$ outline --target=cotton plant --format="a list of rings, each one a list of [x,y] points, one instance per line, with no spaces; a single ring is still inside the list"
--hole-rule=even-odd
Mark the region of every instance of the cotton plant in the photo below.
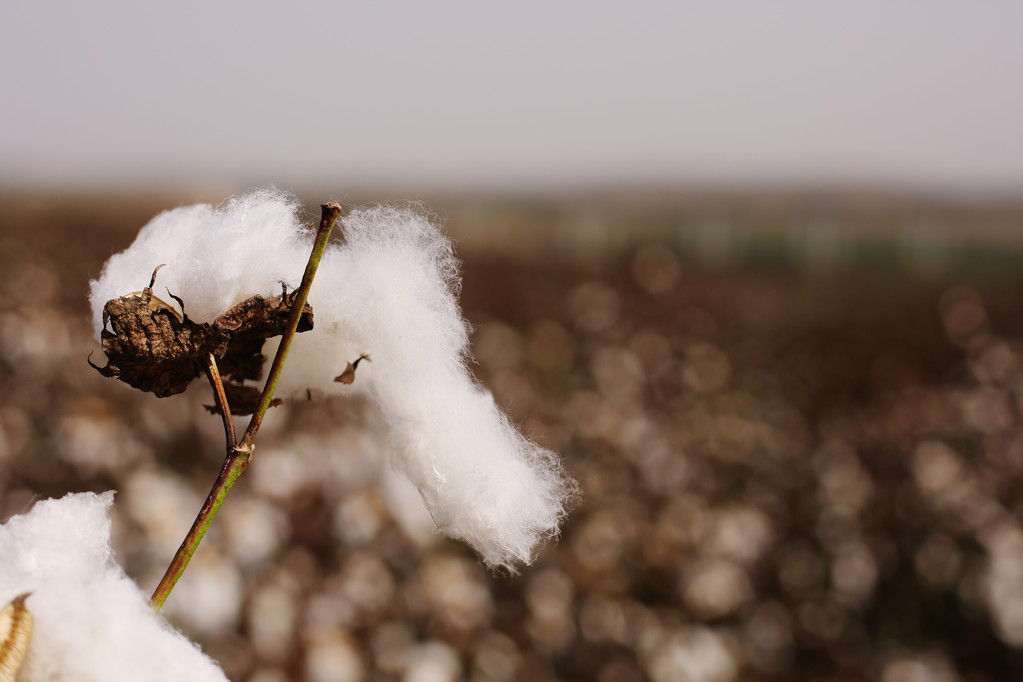
[[[226,459],[207,499],[149,603],[158,613],[236,480],[252,460],[256,436],[267,410],[284,398],[366,395],[377,407],[390,433],[391,465],[415,484],[439,531],[472,545],[487,566],[510,570],[532,561],[539,546],[556,535],[576,486],[563,472],[557,456],[520,434],[469,370],[469,327],[458,308],[459,266],[448,240],[423,208],[378,206],[353,210],[342,220],[343,240],[328,242],[342,209],[336,203],[324,204],[318,230],[302,225],[296,199],[271,188],[232,199],[220,206],[200,205],[163,212],[143,228],[130,248],[110,258],[90,288],[91,314],[107,360],[89,363],[103,374],[161,397],[173,396],[201,377],[210,383],[226,436]],[[126,623],[140,617],[138,592],[113,562],[107,543],[109,495],[40,502],[28,516],[15,518],[0,530],[0,551],[11,552],[4,543],[57,547],[55,517],[91,559],[83,575],[73,576],[72,561],[54,561],[68,575],[47,573],[47,560],[34,561],[31,551],[22,555],[36,574],[0,572],[0,642],[14,652],[8,661],[0,656],[0,682],[12,679],[22,658],[30,662],[32,679],[92,679],[85,675],[47,671],[45,661],[65,659],[71,641],[54,629],[62,605],[81,618],[88,611],[70,593],[103,585],[115,586]],[[190,679],[223,679],[219,670],[200,655]],[[181,647],[180,637],[160,624],[151,614],[140,632],[163,628],[167,647]],[[252,415],[243,434],[236,434],[232,415]],[[142,674],[105,679],[160,679]],[[31,646],[27,646],[33,615],[37,623]]]

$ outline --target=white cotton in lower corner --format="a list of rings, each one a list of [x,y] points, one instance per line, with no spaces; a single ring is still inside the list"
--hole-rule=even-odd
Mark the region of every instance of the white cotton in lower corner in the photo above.
[[[19,682],[54,682],[61,680],[116,682],[226,681],[223,671],[194,645],[151,611],[147,598],[114,561],[109,544],[112,494],[74,493],[58,500],[39,501],[28,513],[11,518],[0,530],[0,600],[5,604],[20,593],[32,592],[26,603],[35,620],[29,651],[18,678]]]

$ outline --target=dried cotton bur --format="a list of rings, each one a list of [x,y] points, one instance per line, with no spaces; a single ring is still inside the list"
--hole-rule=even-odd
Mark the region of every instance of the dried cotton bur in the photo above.
[[[449,242],[428,214],[415,205],[401,208],[383,206],[355,209],[343,219],[343,241],[326,246],[308,298],[318,320],[313,330],[311,307],[305,332],[296,337],[276,391],[284,397],[365,395],[375,403],[389,428],[393,455],[389,461],[416,485],[439,530],[472,545],[487,565],[515,570],[515,564],[531,562],[539,545],[556,535],[576,486],[563,472],[557,456],[521,435],[469,372],[469,326],[458,307],[459,265]],[[264,340],[281,333],[276,323],[289,307],[288,295],[270,299],[272,289],[301,272],[309,255],[310,230],[298,220],[299,206],[292,196],[270,189],[231,199],[220,207],[203,205],[172,210],[153,218],[127,250],[111,258],[91,289],[92,314],[110,363],[99,371],[161,396],[179,392],[202,371],[209,353],[229,379],[224,392],[262,375]],[[138,294],[123,295],[149,276],[155,263],[168,263],[160,276],[182,309],[180,315],[153,300],[152,285]],[[241,401],[229,394],[221,403]]]
[[[15,682],[19,670],[26,655],[33,627],[33,618],[25,603],[31,593],[24,593],[14,599],[4,608],[0,612],[0,682]]]
[[[285,287],[280,297],[265,299],[258,294],[242,301],[210,323],[195,323],[186,315],[183,300],[168,291],[181,307],[180,312],[152,294],[152,287],[163,264],[156,267],[146,288],[108,301],[103,308],[102,348],[108,359],[107,366],[92,365],[104,376],[116,378],[135,388],[165,397],[181,393],[203,370],[206,358],[212,355],[218,360],[219,374],[232,380],[224,385],[233,413],[245,415],[254,411],[259,391],[242,383],[246,380],[257,380],[262,377],[264,358],[262,348],[266,339],[282,335],[292,304]],[[304,332],[313,329],[312,307],[305,305],[296,332]]]

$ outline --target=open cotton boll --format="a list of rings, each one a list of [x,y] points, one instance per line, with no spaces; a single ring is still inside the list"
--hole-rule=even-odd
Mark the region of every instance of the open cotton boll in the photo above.
[[[108,259],[99,278],[91,283],[90,299],[94,324],[97,334],[102,327],[102,310],[107,301],[145,288],[156,266],[167,264],[159,273],[153,291],[154,295],[173,305],[167,291],[182,299],[188,316],[196,322],[210,322],[237,303],[253,295],[271,296],[280,294],[282,281],[291,289],[298,288],[311,245],[311,232],[298,221],[298,202],[291,196],[271,188],[231,199],[219,208],[206,204],[179,208],[161,213],[141,229],[134,243],[126,250]]]
[[[146,598],[113,560],[109,545],[111,494],[84,493],[36,503],[29,513],[11,519],[0,528],[0,600],[5,604],[18,594],[32,592],[26,603],[35,620],[28,653],[18,678],[22,682],[46,682],[64,680],[107,682],[196,680],[202,682],[227,680],[220,668],[189,641],[154,614]]]
[[[420,208],[373,207],[352,211],[343,221],[344,243],[326,248],[308,300],[314,310],[315,328],[296,336],[277,394],[304,397],[308,391],[331,395],[367,394],[378,406],[392,433],[395,465],[417,485],[439,529],[474,546],[488,565],[510,567],[515,561],[529,562],[537,544],[557,533],[570,489],[555,455],[521,437],[495,405],[490,394],[475,383],[467,367],[468,327],[457,302],[458,266],[449,241]],[[184,300],[187,315],[198,321],[209,321],[249,295],[273,295],[281,280],[296,285],[304,269],[313,237],[297,222],[294,199],[273,191],[260,191],[228,202],[220,209],[203,206],[168,211],[150,222],[128,250],[110,259],[90,294],[97,331],[102,327],[102,305],[108,300],[145,287],[154,266],[166,262],[158,282]],[[352,386],[333,380],[364,353],[371,359],[360,364]],[[264,353],[269,363],[278,340],[272,338]]]

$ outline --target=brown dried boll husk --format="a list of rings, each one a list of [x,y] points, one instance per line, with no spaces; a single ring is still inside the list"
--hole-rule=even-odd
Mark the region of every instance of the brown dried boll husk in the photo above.
[[[159,266],[154,272],[149,286],[142,290],[109,301],[104,305],[101,344],[109,362],[103,367],[89,363],[106,377],[116,378],[135,388],[163,397],[181,393],[201,372],[210,353],[217,358],[223,375],[239,383],[261,378],[264,358],[261,351],[265,339],[283,334],[293,301],[284,291],[281,296],[267,299],[256,295],[238,304],[211,323],[195,323],[185,315],[183,302],[171,294],[183,308],[180,313],[153,295],[152,289]],[[306,304],[298,326],[299,333],[313,328],[312,308]]]
[[[262,379],[264,359],[261,351],[265,340],[284,334],[295,296],[289,296],[285,290],[281,296],[267,299],[257,295],[249,298],[236,305],[214,321],[214,327],[227,333],[231,337],[225,353],[219,359],[218,365],[222,375],[238,381]],[[311,306],[305,304],[296,330],[299,334],[313,329],[313,312]]]

